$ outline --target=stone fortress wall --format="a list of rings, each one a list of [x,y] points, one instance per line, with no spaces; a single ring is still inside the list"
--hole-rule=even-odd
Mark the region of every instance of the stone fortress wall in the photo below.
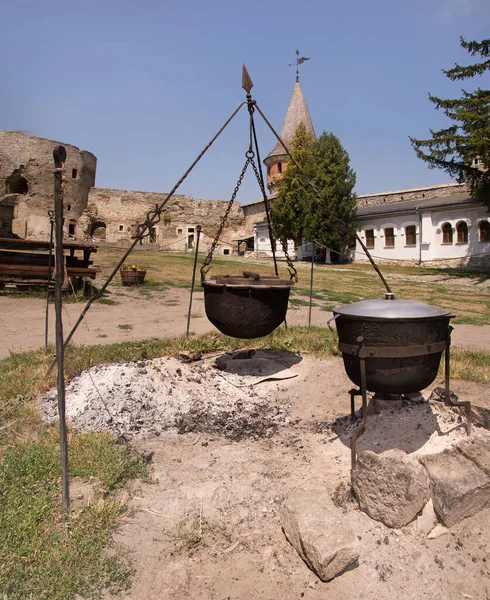
[[[50,226],[47,211],[53,208],[54,169],[53,150],[59,142],[37,137],[30,136],[23,132],[9,131],[0,131],[0,217],[2,221],[0,229],[9,229],[20,237],[29,238],[46,239],[49,235]],[[65,166],[64,188],[65,192],[65,217],[68,225],[72,220],[72,228],[86,207],[90,188],[95,185],[96,157],[91,153],[63,143],[67,151],[67,160]]]

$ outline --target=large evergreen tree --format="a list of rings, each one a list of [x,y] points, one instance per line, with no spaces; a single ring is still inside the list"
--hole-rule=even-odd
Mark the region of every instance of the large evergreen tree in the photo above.
[[[304,230],[305,212],[310,201],[312,190],[296,165],[290,161],[282,177],[277,183],[277,198],[271,203],[271,208],[276,238],[280,240],[284,245],[288,239],[300,240]],[[291,143],[289,149],[300,167],[309,175],[311,175],[311,162],[313,151],[314,140],[307,131],[303,123],[301,122]]]
[[[339,249],[346,246],[355,232],[356,200],[352,192],[356,179],[355,174],[350,167],[349,156],[335,135],[325,132],[315,142],[301,123],[291,144],[290,150],[293,156],[323,199],[319,199],[296,165],[290,160],[282,178],[277,182],[277,196],[271,207],[275,229],[276,237],[283,242],[288,238],[299,242],[303,237],[310,241],[315,241],[330,248]]]
[[[354,236],[356,231],[355,224],[357,203],[353,190],[356,180],[356,176],[350,165],[349,155],[336,136],[332,133],[323,132],[314,145],[311,166],[311,180],[324,200],[320,200],[316,194],[309,196],[309,205],[305,214],[304,229],[303,235],[306,239],[317,242],[338,251],[347,246]]]
[[[430,168],[441,168],[458,181],[468,183],[473,197],[490,208],[490,90],[478,88],[472,92],[462,91],[462,97],[458,99],[441,99],[429,94],[429,99],[437,109],[442,109],[445,115],[455,123],[449,127],[438,131],[430,130],[431,138],[423,140],[409,138],[419,158],[427,162]],[[455,65],[452,69],[442,71],[452,81],[471,79],[477,75],[481,76],[490,71],[490,38],[479,42],[461,39],[461,46],[468,51],[471,56],[479,56],[478,62],[467,66]]]

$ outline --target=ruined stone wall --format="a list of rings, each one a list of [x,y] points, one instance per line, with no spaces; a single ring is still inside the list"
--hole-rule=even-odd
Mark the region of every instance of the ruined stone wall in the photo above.
[[[62,144],[67,152],[64,175],[64,193],[65,215],[68,223],[70,219],[76,221],[86,207],[89,190],[95,184],[96,158],[93,154],[71,145],[43,138],[30,136],[22,132],[8,131],[0,131],[0,198],[13,193],[17,194],[12,225],[13,232],[24,238],[48,239],[49,233],[49,219],[46,211],[54,208],[53,191],[54,186],[53,177],[54,162],[52,153],[55,146]]]
[[[464,192],[466,188],[465,184],[452,183],[402,190],[361,195],[357,196],[358,207],[383,205],[415,199],[419,199],[444,196],[453,194],[459,192]]]
[[[95,225],[105,226],[105,239],[107,243],[122,246],[129,245],[139,223],[145,222],[146,213],[162,203],[167,195],[150,192],[140,192],[100,188],[94,188],[90,191],[87,209],[79,220],[79,225],[87,235],[94,234],[97,239],[100,234],[100,229],[94,229]],[[178,194],[173,196],[165,207],[160,223],[155,226],[154,237],[144,239],[144,245],[152,244],[161,249],[178,251],[192,249],[192,244],[195,240],[197,225],[201,225],[202,233],[200,248],[205,251],[216,234],[220,221],[226,210],[228,201],[194,199],[185,195]],[[234,240],[241,236],[244,230],[245,218],[240,206],[236,203],[232,208],[222,235],[221,247],[236,250]]]

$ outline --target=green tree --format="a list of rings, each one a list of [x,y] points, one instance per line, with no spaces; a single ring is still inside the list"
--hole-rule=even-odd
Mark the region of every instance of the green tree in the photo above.
[[[301,123],[289,148],[293,156],[323,199],[319,199],[296,165],[290,160],[282,178],[277,183],[277,196],[271,207],[276,237],[282,241],[289,239],[300,241],[302,237],[335,249],[345,247],[355,233],[356,199],[352,192],[356,179],[355,173],[351,168],[348,154],[334,134],[324,132],[315,142]]]
[[[287,239],[300,240],[304,230],[305,212],[310,201],[312,190],[296,165],[290,161],[281,178],[277,183],[277,196],[271,204],[271,211],[274,224],[274,234],[284,244]],[[313,151],[314,140],[301,122],[296,132],[295,136],[290,145],[289,150],[299,165],[307,174],[311,176],[311,162]]]
[[[314,145],[311,166],[311,179],[323,200],[315,194],[309,196],[309,204],[305,213],[304,227],[303,234],[306,239],[317,242],[339,251],[350,243],[356,231],[355,225],[357,204],[353,190],[356,180],[356,176],[350,165],[349,155],[336,136],[332,133],[323,132]]]
[[[427,162],[430,168],[439,168],[444,170],[452,177],[469,185],[473,198],[490,206],[490,90],[478,88],[472,92],[462,91],[462,97],[458,99],[441,99],[429,94],[429,100],[434,104],[436,109],[442,109],[445,115],[455,123],[449,127],[438,131],[430,130],[431,138],[423,140],[409,138],[419,158]],[[467,66],[455,65],[452,69],[442,71],[452,81],[464,80],[483,75],[490,70],[490,39],[479,42],[460,39],[461,46],[472,56],[479,56],[478,62]]]

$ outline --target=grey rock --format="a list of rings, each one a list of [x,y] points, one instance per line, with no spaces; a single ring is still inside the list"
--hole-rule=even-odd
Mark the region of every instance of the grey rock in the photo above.
[[[402,450],[392,449],[378,455],[371,451],[362,452],[359,456],[352,477],[353,488],[361,509],[372,518],[390,527],[397,528],[404,526],[411,522],[423,508],[429,498],[429,480],[427,474],[421,465]]]
[[[456,449],[451,449],[437,454],[421,457],[420,460],[428,472],[431,484],[431,494],[434,505],[434,509],[440,521],[449,527],[465,518],[473,515],[490,505],[490,477],[473,462],[465,457]]]
[[[457,444],[457,448],[465,457],[473,462],[490,477],[490,438],[479,436],[481,437],[467,438]]]
[[[360,543],[339,509],[335,507],[325,487],[310,487],[306,486],[293,491],[286,499],[280,509],[281,525],[286,537],[310,569],[316,573],[318,577],[324,581],[331,580],[357,561],[360,554]]]

